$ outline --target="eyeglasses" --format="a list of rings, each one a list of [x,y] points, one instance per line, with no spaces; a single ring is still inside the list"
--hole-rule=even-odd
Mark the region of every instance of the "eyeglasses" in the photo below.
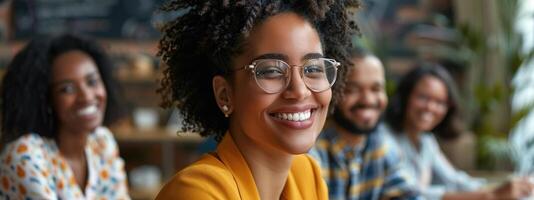
[[[426,105],[430,103],[433,103],[435,107],[441,111],[444,111],[448,109],[449,107],[449,105],[447,101],[439,100],[440,99],[435,99],[427,95],[423,94],[416,94],[415,98],[417,103],[421,105]]]
[[[260,59],[256,60],[251,64],[239,69],[235,70],[236,71],[247,69],[251,70],[257,84],[261,89],[270,94],[279,93],[286,89],[291,80],[291,72],[290,67],[297,67],[301,69],[300,74],[307,88],[315,92],[321,92],[330,88],[335,82],[337,75],[337,67],[341,64],[333,59],[321,58],[317,58],[306,60],[302,66],[290,65],[281,60],[275,59]]]

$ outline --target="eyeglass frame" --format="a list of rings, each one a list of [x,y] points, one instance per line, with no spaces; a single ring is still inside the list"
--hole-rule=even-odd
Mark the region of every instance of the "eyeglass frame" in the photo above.
[[[444,111],[446,112],[450,108],[450,104],[447,99],[446,101],[436,99],[427,94],[415,93],[415,102],[421,105],[426,105],[430,103],[433,103],[440,111]]]
[[[334,59],[328,58],[316,58],[306,59],[303,65],[291,65],[284,61],[284,60],[272,58],[267,58],[265,59],[258,59],[254,60],[251,64],[245,66],[231,71],[235,72],[246,69],[250,69],[251,73],[252,74],[257,85],[260,88],[265,92],[269,94],[275,94],[280,93],[286,89],[291,81],[291,76],[293,72],[289,71],[289,81],[286,82],[285,86],[280,89],[280,91],[274,92],[272,92],[268,91],[261,86],[258,82],[255,72],[256,74],[255,69],[259,61],[270,60],[274,60],[279,61],[288,66],[289,69],[292,67],[300,68],[304,69],[304,65],[310,61],[311,60],[323,59],[332,63],[335,71],[335,76],[333,80],[329,85],[330,86],[324,89],[325,90],[316,91],[308,86],[304,80],[302,70],[300,70],[300,75],[303,80],[305,86],[310,90],[317,93],[325,91],[331,88],[335,83],[337,79],[337,74],[338,67],[342,64]]]

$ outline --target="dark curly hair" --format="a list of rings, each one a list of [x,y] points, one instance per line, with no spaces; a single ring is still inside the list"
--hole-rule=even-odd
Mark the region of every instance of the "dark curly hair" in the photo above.
[[[31,132],[36,133],[44,137],[55,139],[59,121],[52,108],[51,88],[52,66],[53,61],[59,56],[69,51],[75,50],[79,50],[88,54],[96,64],[107,93],[106,109],[104,119],[104,125],[109,125],[120,117],[125,113],[119,102],[119,98],[118,87],[114,81],[112,75],[112,70],[110,61],[105,53],[94,41],[78,36],[70,34],[64,34],[53,37],[51,36],[43,36],[37,37],[30,41],[12,60],[8,66],[0,90],[2,101],[1,105],[2,109],[1,117],[2,129],[2,145],[10,142],[27,133]]]
[[[184,12],[186,13],[165,24],[162,28],[163,35],[160,41],[158,55],[168,67],[165,69],[159,92],[163,98],[162,107],[168,107],[177,106],[184,118],[182,131],[193,132],[198,132],[203,136],[214,135],[220,139],[229,126],[229,120],[220,112],[213,112],[219,110],[212,91],[212,78],[216,75],[227,77],[234,57],[243,51],[243,44],[253,28],[269,17],[284,12],[293,12],[301,16],[314,26],[318,33],[324,48],[325,55],[339,61],[343,66],[350,65],[347,52],[351,45],[351,36],[359,33],[357,25],[350,17],[360,5],[359,0],[235,0],[209,1],[187,0],[174,0],[163,6],[162,10],[166,12]],[[333,89],[333,103],[338,99],[343,86],[345,70],[342,66],[338,72],[339,79]]]
[[[404,125],[404,121],[409,98],[413,91],[417,83],[425,77],[430,76],[434,77],[442,81],[446,86],[448,93],[448,109],[446,114],[442,121],[437,126],[433,128],[432,132],[438,136],[445,139],[454,139],[463,132],[463,125],[460,118],[459,111],[460,101],[456,85],[453,79],[446,69],[437,64],[431,63],[425,63],[421,62],[412,70],[402,77],[388,107],[386,114],[386,120],[393,130],[397,133],[403,132]]]

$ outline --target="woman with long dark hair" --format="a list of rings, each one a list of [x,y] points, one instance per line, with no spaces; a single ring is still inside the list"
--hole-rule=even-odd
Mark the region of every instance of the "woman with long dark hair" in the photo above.
[[[415,180],[415,184],[426,198],[431,200],[438,199],[516,199],[529,195],[534,187],[525,179],[512,180],[498,187],[486,190],[481,188],[485,182],[481,179],[473,178],[461,171],[454,168],[445,157],[440,149],[434,134],[442,138],[451,139],[456,137],[462,130],[460,115],[459,116],[460,106],[456,87],[453,80],[447,71],[439,65],[427,63],[422,63],[404,76],[400,81],[396,92],[393,97],[387,112],[387,120],[393,131],[393,135],[404,157],[405,168]]]
[[[117,146],[112,134],[106,127],[120,116],[116,86],[112,79],[110,62],[104,52],[95,42],[74,35],[67,34],[54,37],[41,37],[33,39],[14,57],[8,67],[1,86],[2,110],[2,133],[1,138],[3,149],[0,159],[0,199],[129,199],[123,161],[119,156]]]

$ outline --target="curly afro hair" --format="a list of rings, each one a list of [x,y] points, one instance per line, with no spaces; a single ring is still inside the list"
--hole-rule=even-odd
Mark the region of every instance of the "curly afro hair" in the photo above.
[[[192,132],[198,132],[203,136],[214,135],[216,139],[220,139],[229,126],[229,122],[218,109],[212,89],[212,78],[217,75],[227,76],[231,67],[232,59],[243,50],[243,42],[251,32],[253,28],[269,17],[284,12],[294,12],[308,21],[317,31],[323,45],[325,56],[333,58],[340,62],[343,66],[351,65],[347,55],[348,50],[351,46],[351,37],[359,33],[359,29],[351,17],[360,6],[360,2],[356,0],[234,0],[210,1],[188,0],[174,0],[163,6],[161,11],[168,12],[185,12],[172,21],[167,22],[162,28],[163,35],[159,43],[160,49],[158,53],[167,67],[164,71],[164,76],[160,83],[161,87],[158,91],[163,97],[162,107],[168,107],[177,106],[184,119],[181,131]],[[340,97],[345,77],[345,67],[341,67],[338,71],[339,80],[333,87],[333,103]]]

